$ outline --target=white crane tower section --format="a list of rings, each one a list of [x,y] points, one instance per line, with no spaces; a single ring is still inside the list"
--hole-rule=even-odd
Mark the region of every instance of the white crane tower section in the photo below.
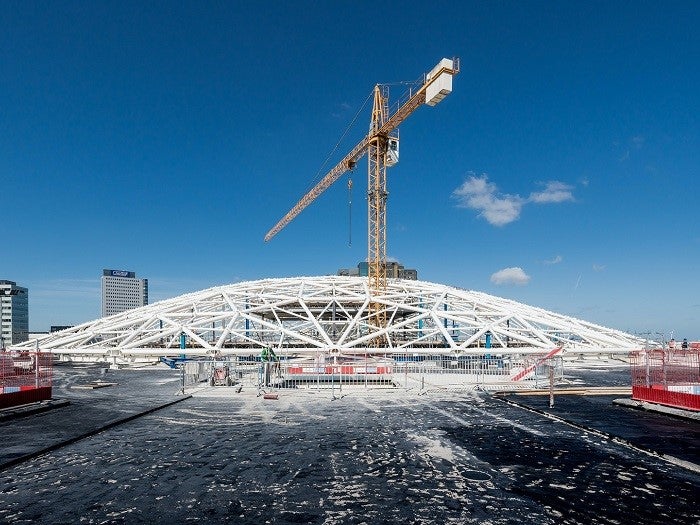
[[[444,99],[452,90],[452,80],[454,68],[453,60],[444,58],[427,74],[426,81],[428,84],[426,91],[426,104],[430,106],[434,106]]]

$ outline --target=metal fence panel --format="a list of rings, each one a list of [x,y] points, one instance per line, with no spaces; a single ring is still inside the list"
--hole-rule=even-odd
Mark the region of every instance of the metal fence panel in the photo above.
[[[206,382],[211,386],[229,386],[252,387],[265,391],[287,388],[321,390],[352,388],[374,389],[379,388],[395,388],[428,390],[461,389],[482,389],[493,390],[545,386],[549,383],[550,368],[554,368],[554,377],[558,380],[563,377],[562,359],[558,356],[553,358],[542,355],[508,356],[455,356],[377,355],[345,356],[319,352],[314,356],[287,358],[249,356],[245,357],[233,356],[221,359],[192,361],[183,364],[183,387],[189,387]]]
[[[51,399],[52,390],[53,357],[50,353],[34,352],[13,352],[1,351],[0,356],[0,408],[4,408],[44,400]]]
[[[633,399],[694,410],[700,410],[700,349],[651,349],[630,353]]]

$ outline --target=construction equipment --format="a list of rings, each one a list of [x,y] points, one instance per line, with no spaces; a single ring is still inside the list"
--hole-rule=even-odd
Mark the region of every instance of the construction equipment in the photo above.
[[[299,201],[265,236],[266,243],[290,222],[305,208],[345,173],[353,168],[364,155],[368,154],[368,270],[369,288],[374,299],[370,306],[369,324],[377,329],[385,328],[387,321],[386,311],[378,300],[386,290],[386,203],[388,194],[386,184],[386,168],[397,164],[399,154],[399,141],[396,131],[399,125],[423,103],[432,106],[436,105],[452,91],[452,76],[459,72],[459,59],[443,58],[431,71],[423,76],[421,83],[415,91],[409,91],[407,100],[391,114],[389,110],[388,87],[377,84],[374,89],[373,107],[369,133]],[[373,342],[377,346],[381,345],[378,338]]]
[[[234,381],[230,374],[230,371],[228,366],[224,364],[213,367],[211,372],[210,383],[211,386],[229,386],[233,385]]]

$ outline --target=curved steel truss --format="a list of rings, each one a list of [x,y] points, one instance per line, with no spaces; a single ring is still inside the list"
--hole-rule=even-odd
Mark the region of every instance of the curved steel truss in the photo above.
[[[185,347],[187,354],[230,354],[249,355],[267,347],[298,355],[322,352],[355,353],[378,352],[394,354],[413,353],[443,354],[496,353],[542,353],[557,348],[574,352],[617,352],[640,348],[642,340],[622,332],[487,294],[422,281],[390,280],[383,296],[370,297],[367,280],[359,277],[325,276],[257,280],[205,289],[83,324],[48,336],[39,342],[40,349],[54,352],[111,355],[176,355]],[[371,322],[371,303],[381,306],[388,322],[385,328]],[[32,346],[31,341],[18,347]]]

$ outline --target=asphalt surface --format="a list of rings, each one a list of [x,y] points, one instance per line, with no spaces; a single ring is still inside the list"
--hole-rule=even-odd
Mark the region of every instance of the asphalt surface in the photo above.
[[[347,390],[343,392],[282,390],[278,400],[263,400],[253,388],[202,388],[189,398],[5,469],[1,464],[104,424],[173,402],[180,387],[178,373],[170,370],[110,371],[102,376],[98,368],[56,367],[55,396],[69,400],[71,404],[50,411],[0,422],[0,523],[319,523],[449,523],[520,524],[659,523],[694,524],[700,522],[697,500],[700,487],[698,464],[698,422],[614,406],[610,398],[559,396],[550,410],[546,396],[502,400],[484,393],[451,391],[418,395],[413,392]],[[569,370],[573,383],[613,385],[625,383],[625,371]],[[119,385],[90,391],[73,387],[101,378]],[[688,464],[686,468],[664,458],[664,453]]]
[[[181,388],[180,376],[175,370],[163,369],[124,370],[109,370],[96,366],[71,367],[59,365],[54,367],[53,394],[54,400],[60,400],[63,404],[57,408],[27,415],[21,410],[0,410],[0,434],[2,438],[0,446],[0,469],[6,463],[90,432],[98,430],[111,422],[126,418],[174,401]],[[113,383],[108,387],[93,389],[83,388],[96,382]]]
[[[554,397],[554,407],[549,409],[549,396],[508,396],[508,400],[520,405],[531,408],[575,424],[613,436],[641,449],[654,452],[660,455],[666,455],[700,466],[700,423],[696,420],[681,418],[668,414],[637,410],[614,404],[619,395],[596,395],[584,396],[562,395]],[[629,373],[624,367],[612,370],[592,370],[582,369],[569,371],[574,383],[601,386],[612,386],[623,385],[629,381]]]

